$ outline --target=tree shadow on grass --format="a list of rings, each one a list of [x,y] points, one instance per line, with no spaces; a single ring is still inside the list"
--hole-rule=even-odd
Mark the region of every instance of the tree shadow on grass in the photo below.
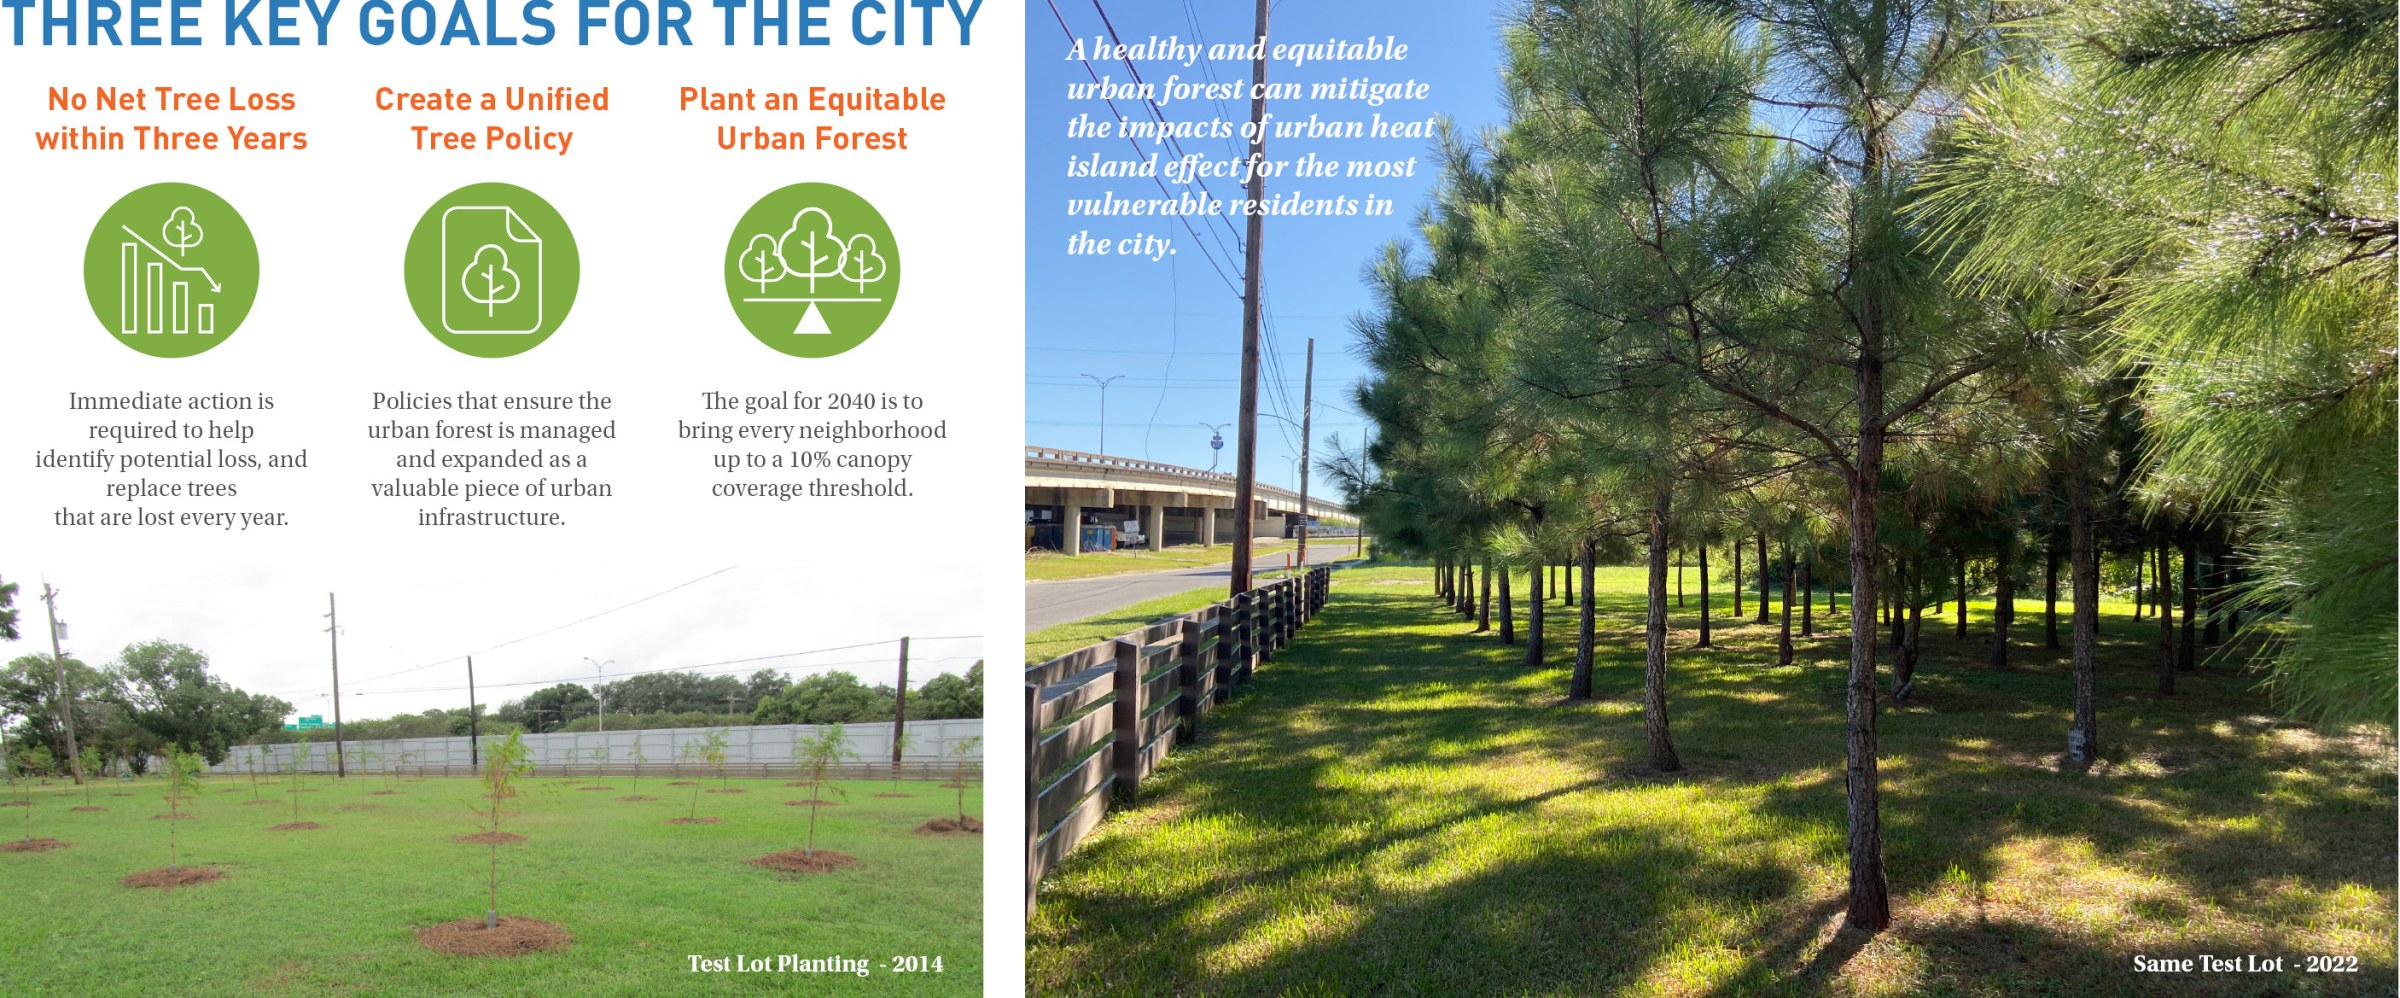
[[[2388,900],[2392,874],[2360,859],[2392,856],[2393,793],[2373,762],[2223,721],[2259,709],[2255,695],[2229,671],[2179,674],[2187,695],[2163,702],[2146,691],[2148,645],[2113,626],[2102,667],[2103,731],[2124,750],[2091,774],[2057,766],[2067,687],[2063,660],[2032,649],[2007,671],[1980,670],[1982,648],[1929,633],[1918,701],[1883,715],[1887,854],[1902,924],[1885,938],[1838,932],[1839,891],[1804,887],[1801,871],[1838,872],[1845,813],[1840,775],[1846,633],[1799,642],[1799,663],[1774,666],[1774,626],[1719,622],[1716,650],[1673,649],[1669,696],[1686,773],[1652,774],[1641,763],[1639,598],[1602,594],[1593,703],[1556,707],[1574,651],[1574,616],[1551,607],[1549,661],[1536,668],[1415,588],[1355,586],[1176,753],[1049,886],[1032,929],[1035,990],[1170,989],[1216,993],[1604,993],[1654,974],[1721,994],[1832,991],[1865,946],[1890,965],[1893,945],[1962,947],[1971,962],[2030,946],[2080,977],[2015,976],[2026,988],[2106,993],[2124,984],[2130,955],[2094,944],[2107,936],[1983,914],[1955,896],[2027,863],[2026,842],[2087,841],[2098,858],[2160,874],[2176,889],[2131,900],[2134,915],[2172,925],[2189,903],[2286,926],[2358,915],[2326,892],[2362,888]],[[1736,799],[1738,829],[1589,812],[1628,793],[1667,807]],[[1983,983],[1922,966],[1890,983],[1989,994]],[[2222,918],[2187,933],[2226,948],[2258,937],[2221,929]],[[2388,958],[2362,976],[2390,982]]]

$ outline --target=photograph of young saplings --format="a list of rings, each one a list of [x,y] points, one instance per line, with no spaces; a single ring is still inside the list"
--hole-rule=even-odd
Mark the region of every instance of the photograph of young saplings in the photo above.
[[[103,668],[60,654],[23,654],[0,672],[0,818],[0,995],[92,994],[641,995],[838,989],[842,995],[963,995],[981,993],[981,670],[940,671],[901,694],[842,671],[652,672],[596,685],[554,684],[491,711],[465,706],[332,724],[273,696],[248,693],[218,678],[199,649],[157,640],[129,647]]]

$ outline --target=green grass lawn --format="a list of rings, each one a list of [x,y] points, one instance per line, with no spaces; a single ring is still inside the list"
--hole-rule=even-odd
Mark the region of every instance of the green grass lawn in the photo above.
[[[1027,664],[1036,664],[1083,646],[1106,640],[1161,620],[1191,612],[1227,597],[1223,586],[1210,586],[1136,603],[1113,611],[1045,628],[1027,635],[1025,653]],[[1295,573],[1277,569],[1254,572],[1254,580],[1261,585]]]
[[[1193,545],[1172,546],[1157,552],[1137,549],[1085,553],[1071,557],[1052,551],[1028,552],[1025,563],[1025,578],[1030,581],[1049,581],[1088,578],[1118,574],[1216,566],[1231,563],[1232,547],[1222,543],[1212,547]],[[1253,559],[1279,558],[1282,553],[1294,549],[1296,543],[1285,539],[1258,543],[1253,549]]]
[[[2178,697],[2155,697],[2155,624],[2105,606],[2099,697],[2105,759],[2088,774],[2061,769],[2072,696],[2063,653],[2041,650],[2039,602],[2020,603],[2014,668],[1987,671],[1989,604],[1974,607],[1975,634],[1956,642],[1944,617],[1928,618],[1915,698],[1882,714],[1883,825],[1897,923],[1872,939],[1838,931],[1845,889],[1843,743],[1846,619],[1801,644],[1795,666],[1774,666],[1773,628],[1718,619],[1715,650],[1693,649],[1698,599],[1676,614],[1668,697],[1683,773],[1653,774],[1642,761],[1639,570],[1605,571],[1595,701],[1563,704],[1574,639],[1572,615],[1550,603],[1550,664],[1539,669],[1438,606],[1423,567],[1338,572],[1330,608],[1145,784],[1141,804],[1116,814],[1045,885],[1027,936],[1032,993],[1164,992],[1217,995],[1608,995],[1875,994],[1882,995],[2393,994],[2396,757],[2387,732],[2328,732],[2280,724],[2237,662],[2217,659],[2178,677]],[[2133,955],[2355,955],[2360,974],[2139,975]]]
[[[217,868],[222,881],[164,890],[124,888],[119,878],[168,864],[160,780],[101,784],[96,801],[105,813],[74,813],[83,795],[54,785],[33,791],[32,835],[71,842],[69,849],[0,855],[0,994],[637,995],[789,991],[871,995],[981,994],[981,837],[914,835],[923,820],[955,814],[956,791],[904,780],[895,791],[878,781],[846,782],[847,803],[821,808],[815,846],[859,857],[857,866],[790,880],[746,860],[803,845],[808,809],[781,805],[810,793],[777,780],[733,780],[743,794],[700,794],[699,814],[722,816],[720,825],[669,826],[690,808],[690,790],[651,774],[640,782],[649,802],[621,802],[629,782],[530,780],[502,824],[528,841],[500,846],[500,912],[555,922],[574,937],[565,950],[509,958],[448,956],[420,947],[411,928],[483,915],[489,846],[454,843],[452,836],[479,832],[479,783],[463,778],[401,782],[403,794],[366,798],[379,808],[360,812],[357,780],[311,779],[300,817],[325,826],[313,831],[269,831],[293,817],[282,785],[263,785],[271,805],[254,806],[247,777],[213,777],[177,829],[184,864]],[[694,974],[687,956],[862,957],[878,968],[867,978],[767,973]],[[941,956],[943,974],[907,975],[881,969],[900,956]],[[0,807],[0,836],[22,838],[23,811]],[[965,800],[970,816],[981,812],[980,787],[970,787]]]

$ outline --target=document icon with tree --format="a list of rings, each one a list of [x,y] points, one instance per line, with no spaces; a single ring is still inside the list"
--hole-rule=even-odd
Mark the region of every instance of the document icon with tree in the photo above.
[[[441,227],[441,322],[445,331],[456,334],[496,334],[529,335],[543,330],[544,241],[532,225],[508,206],[471,205],[450,207],[443,213]]]

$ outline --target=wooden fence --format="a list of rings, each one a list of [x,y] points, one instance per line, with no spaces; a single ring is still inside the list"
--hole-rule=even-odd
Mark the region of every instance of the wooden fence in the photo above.
[[[1322,567],[1247,591],[1202,609],[1066,654],[1026,669],[1027,833],[1026,905],[1030,916],[1039,883],[1101,820],[1112,797],[1132,801],[1142,781],[1177,744],[1195,739],[1201,718],[1290,642],[1300,627],[1323,608],[1329,588],[1330,568]]]

